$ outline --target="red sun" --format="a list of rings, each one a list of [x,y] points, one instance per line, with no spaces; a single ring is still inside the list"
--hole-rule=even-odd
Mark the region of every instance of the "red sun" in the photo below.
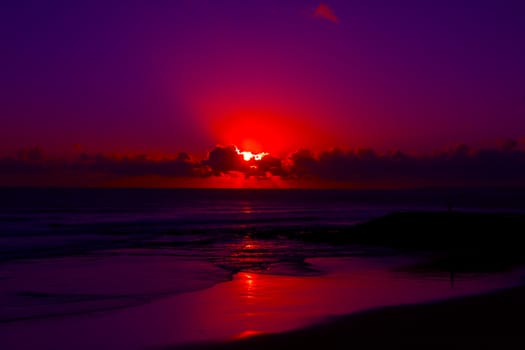
[[[291,118],[274,115],[270,113],[263,113],[248,112],[233,114],[228,117],[218,118],[210,123],[213,135],[215,135],[217,144],[232,144],[236,145],[243,150],[249,150],[254,155],[264,151],[281,157],[295,151],[299,148],[319,148],[327,139],[319,128],[315,129],[310,127],[308,123]],[[253,159],[247,154],[245,158]]]

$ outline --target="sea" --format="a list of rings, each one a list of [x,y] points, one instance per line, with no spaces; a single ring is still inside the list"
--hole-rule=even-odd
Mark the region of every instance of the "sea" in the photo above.
[[[230,340],[262,333],[281,332],[314,324],[334,316],[382,306],[424,302],[493,290],[518,284],[523,281],[523,271],[517,270],[502,274],[468,274],[456,276],[452,284],[448,273],[412,274],[403,268],[421,259],[384,248],[332,244],[318,240],[304,239],[305,232],[315,231],[319,233],[338,230],[395,212],[412,211],[445,211],[525,212],[525,190],[516,188],[468,189],[434,188],[411,190],[330,190],[184,189],[2,188],[0,192],[0,340],[1,349],[137,349]]]

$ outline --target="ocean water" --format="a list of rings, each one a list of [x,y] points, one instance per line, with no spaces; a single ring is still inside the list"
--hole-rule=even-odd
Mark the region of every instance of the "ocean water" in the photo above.
[[[419,257],[398,256],[396,252],[349,245],[337,246],[303,239],[303,233],[314,228],[320,232],[342,228],[393,212],[415,210],[445,210],[450,206],[456,210],[523,211],[525,191],[510,189],[490,190],[345,191],[327,190],[258,190],[104,189],[0,189],[0,342],[4,349],[63,349],[118,348],[127,349],[229,339],[263,332],[277,332],[311,324],[325,317],[385,305],[426,301],[478,292],[513,285],[522,279],[521,271],[499,276],[474,274],[456,277],[456,284],[452,288],[447,274],[415,275],[399,272],[403,266],[415,262]],[[105,334],[97,338],[86,334]],[[28,338],[24,334],[36,335]]]
[[[85,254],[107,248],[150,247],[159,248],[176,245],[209,246],[211,242],[231,241],[249,234],[266,232],[291,234],[305,228],[320,227],[326,228],[346,226],[365,221],[391,212],[409,210],[445,210],[449,206],[461,210],[505,210],[522,211],[525,206],[525,190],[510,189],[492,190],[448,190],[438,189],[403,191],[311,190],[255,190],[125,189],[0,189],[0,261],[78,254]]]

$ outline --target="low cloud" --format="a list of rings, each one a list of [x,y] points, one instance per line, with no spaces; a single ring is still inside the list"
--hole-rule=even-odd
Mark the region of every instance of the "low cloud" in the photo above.
[[[314,13],[314,17],[327,20],[337,24],[338,22],[339,24],[339,18],[338,18],[330,7],[324,3],[322,3],[315,9]]]
[[[172,158],[154,159],[145,154],[141,154],[129,156],[110,155],[101,153],[93,154],[82,153],[76,156],[59,158],[47,157],[39,147],[20,150],[15,157],[0,158],[0,185],[8,186],[12,185],[35,186],[96,186],[115,179],[122,178],[151,176],[172,177],[194,177],[205,176],[209,171],[199,162],[194,162],[187,153],[182,152]]]
[[[218,146],[212,150],[209,154],[208,159],[203,161],[204,164],[208,165],[215,175],[220,175],[221,173],[225,173],[233,171],[245,171],[248,169],[244,161],[242,156],[237,153],[236,148],[232,145],[233,146],[222,147]]]
[[[253,159],[249,161],[245,161],[242,156],[237,151],[235,146],[231,145],[232,146],[218,146],[209,152],[208,158],[202,161],[202,164],[208,166],[212,174],[217,176],[232,172],[239,172],[245,174],[246,177],[254,176],[255,177],[262,178],[270,176],[279,176],[284,174],[281,160],[270,155],[265,156],[261,160],[257,161]]]
[[[75,156],[56,158],[49,156],[39,147],[24,149],[10,157],[0,158],[0,186],[95,186],[118,183],[137,178],[170,179],[169,185],[185,184],[187,180],[242,178],[253,180],[266,180],[279,178],[292,186],[296,183],[338,184],[342,186],[369,187],[469,186],[525,186],[525,152],[521,141],[503,140],[498,148],[482,149],[472,149],[465,145],[427,155],[410,155],[399,151],[381,154],[372,149],[343,150],[335,149],[316,153],[306,149],[299,150],[283,159],[269,155],[259,160],[245,161],[234,146],[217,146],[210,151],[205,159],[198,160],[183,152],[162,159],[152,158],[145,154],[121,156],[117,155],[81,153]],[[148,182],[140,182],[141,186],[148,186]]]
[[[288,172],[289,176],[300,178],[312,178],[364,186],[391,187],[409,187],[442,185],[449,186],[525,185],[525,153],[517,148],[517,143],[510,140],[497,149],[488,149],[474,150],[465,145],[460,145],[452,149],[424,156],[412,156],[399,151],[386,154],[379,154],[371,149],[365,149],[346,151],[338,149],[322,152],[315,156],[311,152],[303,150],[295,153],[291,156],[292,164]]]

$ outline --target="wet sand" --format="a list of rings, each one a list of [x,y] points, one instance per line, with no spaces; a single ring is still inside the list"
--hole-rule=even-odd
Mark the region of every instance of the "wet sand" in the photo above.
[[[193,346],[189,348],[217,349],[364,349],[368,348],[379,349],[389,348],[418,349],[481,349],[505,349],[522,348],[525,337],[523,322],[525,318],[525,284],[521,286],[480,295],[467,296],[445,301],[423,304],[391,306],[334,318],[318,325],[284,333],[259,335],[231,342]],[[393,214],[352,227],[344,231],[331,231],[327,239],[338,244],[350,243],[393,248],[403,252],[424,251],[430,253],[433,258],[422,264],[410,267],[411,272],[449,271],[452,276],[457,273],[500,273],[522,265],[525,259],[520,237],[525,228],[525,216],[518,214],[492,213],[415,212]],[[313,230],[305,238],[315,240],[320,236]]]
[[[523,324],[525,314],[525,286],[495,292],[487,295],[471,296],[437,303],[418,305],[388,307],[337,318],[319,325],[285,333],[269,335],[258,335],[232,342],[186,347],[190,349],[319,349],[456,349],[522,349],[525,339]]]
[[[298,240],[322,242],[336,251],[340,246],[363,247],[363,251],[386,251],[385,255],[320,258],[301,260],[299,266],[306,266],[305,275],[297,275],[296,260],[284,260],[272,264],[260,274],[242,269],[234,274],[232,280],[195,291],[151,300],[144,304],[113,311],[88,313],[63,317],[40,318],[6,323],[0,327],[0,344],[7,349],[131,349],[188,347],[209,349],[336,348],[512,348],[521,345],[522,320],[525,316],[525,287],[502,290],[522,285],[523,271],[517,267],[525,261],[520,236],[525,230],[525,216],[516,214],[459,213],[438,212],[406,212],[385,216],[362,224],[338,229],[322,227],[280,233]],[[131,286],[141,296],[144,288],[135,279],[143,275],[181,287],[180,283],[190,280],[186,275],[177,275],[177,271],[187,269],[187,263],[165,270],[164,257],[159,270],[174,276],[177,281],[167,281],[164,274],[152,274],[156,265],[130,264],[127,257],[124,265],[114,260],[118,271],[132,271]],[[60,281],[70,280],[59,274],[52,280],[42,275],[42,280],[52,283],[37,283],[52,289],[43,294],[22,294],[40,299],[56,312],[58,306],[69,308],[84,304],[64,302]],[[239,260],[239,265],[247,259],[256,259],[261,250],[259,244],[278,232],[259,231],[240,243],[242,247],[228,258]],[[130,289],[128,284],[100,292],[99,287],[111,287],[105,274],[94,278],[75,280],[69,293],[88,290],[86,283],[92,281],[95,294],[119,294]],[[94,255],[89,262],[71,256],[64,266],[75,267],[73,275],[84,276],[97,261],[103,266],[95,270],[108,272],[109,262]],[[216,261],[207,261],[203,266],[194,258],[188,261],[196,276],[204,276],[204,283],[219,270],[223,279],[228,270],[219,269]],[[59,272],[54,265],[40,264],[44,271]],[[28,281],[39,282],[34,278],[20,278],[21,287]],[[132,266],[144,267],[144,274],[136,274]],[[153,286],[146,282],[145,287],[153,287],[164,290],[164,284]],[[412,261],[411,256],[424,257]],[[491,295],[467,296],[485,293]],[[49,300],[49,294],[58,297]]]

